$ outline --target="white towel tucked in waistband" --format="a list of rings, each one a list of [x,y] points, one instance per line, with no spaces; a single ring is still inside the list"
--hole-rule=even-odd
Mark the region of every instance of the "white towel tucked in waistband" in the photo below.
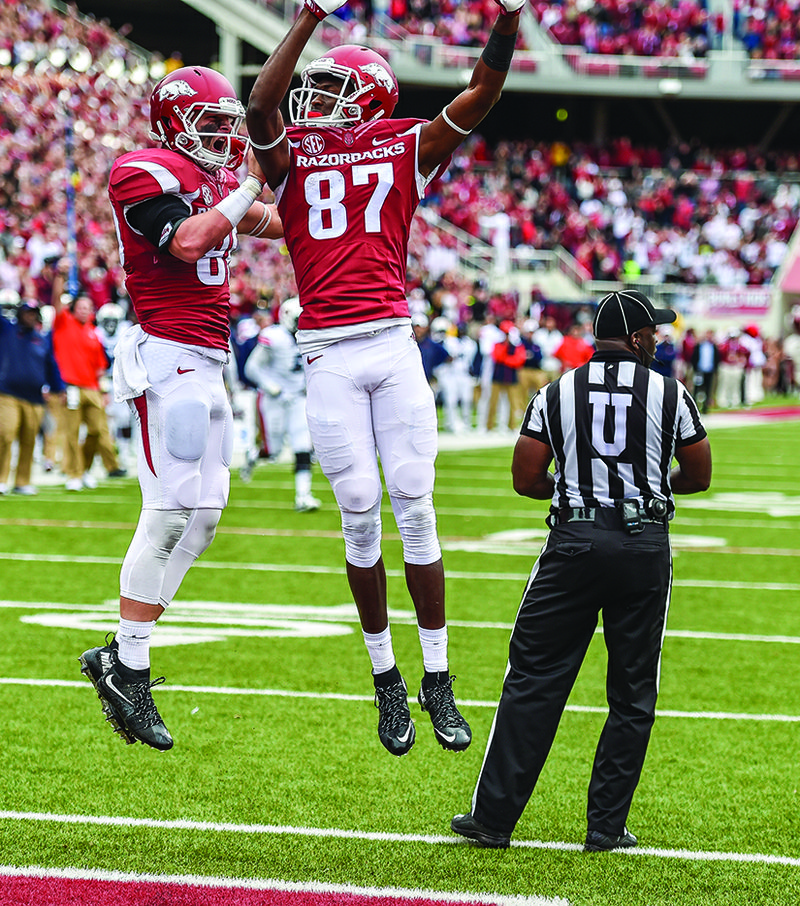
[[[137,324],[128,326],[122,334],[116,346],[113,373],[114,397],[117,402],[134,398],[144,393],[151,385],[139,348],[149,335]]]

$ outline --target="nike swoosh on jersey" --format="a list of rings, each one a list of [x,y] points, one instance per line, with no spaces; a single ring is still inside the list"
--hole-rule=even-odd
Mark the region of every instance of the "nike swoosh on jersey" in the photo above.
[[[177,369],[177,373],[180,374],[184,374],[189,372],[193,372],[197,369],[191,368],[182,368],[178,367]]]
[[[373,138],[372,141],[373,146],[377,146],[385,144],[396,139],[396,136],[392,136],[388,138],[379,139],[377,138]]]
[[[307,364],[310,365],[317,360],[322,357],[323,354],[322,354],[312,357],[307,357]]]
[[[126,696],[114,685],[112,676],[110,674],[106,679],[106,683],[114,693],[115,693],[121,698],[133,707],[134,703]]]

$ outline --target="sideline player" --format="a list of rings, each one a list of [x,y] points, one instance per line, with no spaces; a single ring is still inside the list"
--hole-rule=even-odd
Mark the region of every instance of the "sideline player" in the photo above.
[[[119,629],[110,644],[81,654],[82,672],[92,680],[108,719],[127,743],[140,742],[165,751],[174,744],[149,691],[164,679],[150,680],[150,639],[157,620],[170,603],[192,563],[210,545],[229,493],[233,419],[222,376],[229,349],[229,256],[237,246],[236,231],[264,238],[278,238],[283,231],[275,207],[256,200],[263,190],[263,176],[251,155],[248,159],[248,175],[240,187],[233,173],[243,162],[248,143],[238,134],[246,113],[228,81],[212,69],[188,66],[172,72],[156,85],[150,97],[151,136],[162,147],[125,153],[112,166],[109,189],[127,287],[139,324],[129,327],[115,348],[114,388],[117,399],[128,399],[139,425],[138,469],[143,511],[121,568]]]
[[[248,357],[244,366],[244,374],[258,389],[257,403],[262,433],[268,450],[277,458],[286,442],[295,456],[295,511],[306,512],[319,509],[321,502],[311,494],[312,446],[305,413],[305,378],[295,337],[301,308],[298,298],[292,297],[281,303],[278,312],[278,321],[265,327],[260,331],[257,344]],[[247,470],[241,477],[248,480],[257,461],[257,450],[248,454]]]
[[[306,0],[296,20],[262,68],[250,96],[247,121],[256,157],[275,194],[303,306],[297,337],[307,377],[307,414],[314,448],[341,511],[347,573],[372,665],[380,742],[394,755],[405,755],[416,739],[404,681],[395,662],[387,611],[386,574],[381,548],[381,484],[378,455],[403,546],[406,584],[416,611],[424,668],[418,701],[431,718],[436,738],[445,749],[463,750],[471,743],[471,730],[455,705],[448,663],[444,573],[432,497],[437,440],[436,410],[411,328],[405,283],[408,233],[411,219],[431,180],[442,172],[452,153],[498,101],[511,62],[523,0],[500,0],[502,8],[468,86],[432,121],[390,118],[398,99],[397,81],[388,63],[371,49],[353,45],[335,47],[303,69],[301,86],[288,94],[292,126],[287,129],[278,108],[290,86],[299,57],[320,21],[343,4],[340,0]]]

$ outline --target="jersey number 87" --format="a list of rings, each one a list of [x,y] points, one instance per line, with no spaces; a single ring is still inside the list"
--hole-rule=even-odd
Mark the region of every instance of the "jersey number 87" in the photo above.
[[[347,211],[343,203],[347,190],[344,172],[337,170],[328,170],[311,173],[304,182],[305,199],[309,206],[309,233],[315,239],[330,239],[342,236],[348,228]],[[354,165],[351,169],[353,186],[368,186],[372,176],[377,177],[374,189],[364,210],[364,228],[366,233],[381,233],[381,209],[394,183],[394,170],[391,161],[376,164]],[[323,196],[323,184],[327,188]]]

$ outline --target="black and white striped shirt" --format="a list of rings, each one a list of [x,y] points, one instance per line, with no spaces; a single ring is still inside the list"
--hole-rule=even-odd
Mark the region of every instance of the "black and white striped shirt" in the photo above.
[[[670,514],[674,511],[669,476],[676,447],[700,442],[706,435],[693,399],[682,383],[645,368],[632,354],[622,351],[595,352],[590,362],[565,374],[539,391],[529,403],[520,433],[545,443],[553,450],[556,482],[552,503],[557,507],[610,507],[618,500],[656,498],[668,501]]]

